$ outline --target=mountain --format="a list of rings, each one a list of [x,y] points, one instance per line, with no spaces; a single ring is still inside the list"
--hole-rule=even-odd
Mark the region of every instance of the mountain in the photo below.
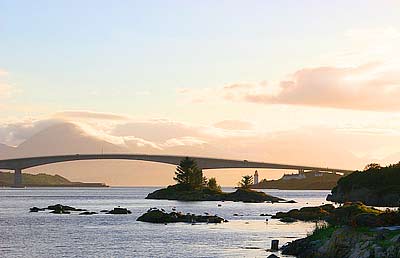
[[[15,155],[16,148],[3,144],[0,143],[0,157],[3,158],[7,158],[11,157]]]
[[[11,147],[0,143],[0,159],[16,158],[20,157],[85,153],[128,153],[138,152],[143,153],[151,153],[158,150],[150,146],[141,147],[141,142],[136,143],[132,142],[126,147],[113,144],[88,134],[75,124],[66,122],[51,126],[35,134],[16,147]],[[94,182],[104,182],[111,185],[132,185],[136,178],[142,179],[138,184],[145,185],[165,185],[167,182],[172,184],[172,176],[174,168],[170,165],[138,161],[104,160],[94,160],[92,161],[80,161],[57,163],[31,168],[23,171],[32,174],[46,173],[51,175],[58,174],[65,176],[73,181]]]
[[[31,156],[54,155],[66,154],[85,153],[100,153],[103,151],[109,153],[119,153],[128,152],[128,149],[110,143],[89,135],[82,130],[77,125],[69,123],[62,123],[50,127],[41,131],[25,141],[17,147],[17,156]]]

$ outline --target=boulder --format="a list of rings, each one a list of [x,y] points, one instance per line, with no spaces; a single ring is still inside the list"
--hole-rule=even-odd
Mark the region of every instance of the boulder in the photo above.
[[[47,209],[55,211],[55,210],[72,211],[86,211],[85,209],[81,209],[69,206],[58,204],[54,205],[51,205],[47,207]]]
[[[36,212],[43,211],[46,209],[44,208],[39,208],[35,206],[35,207],[30,208],[30,212]]]

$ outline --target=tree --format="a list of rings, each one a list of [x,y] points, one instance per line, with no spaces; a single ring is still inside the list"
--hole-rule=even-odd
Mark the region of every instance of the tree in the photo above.
[[[185,157],[176,168],[174,180],[179,184],[186,185],[188,185],[193,188],[197,188],[202,186],[204,182],[202,170],[198,167],[196,161],[188,157]]]
[[[221,191],[221,187],[217,184],[216,178],[212,177],[208,180],[207,185],[207,186],[210,190],[217,191]]]
[[[239,187],[243,189],[249,189],[253,184],[253,176],[249,175],[245,175],[245,177],[244,175],[239,183]]]
[[[367,165],[366,165],[364,169],[364,171],[371,170],[369,169],[373,170],[377,170],[381,169],[381,168],[380,164],[376,163],[371,163]]]

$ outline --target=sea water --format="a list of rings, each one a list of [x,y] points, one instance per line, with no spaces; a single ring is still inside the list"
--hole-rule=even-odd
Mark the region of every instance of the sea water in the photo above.
[[[28,188],[22,189],[0,188],[0,257],[265,257],[270,254],[269,250],[272,239],[278,239],[281,245],[307,235],[313,230],[316,224],[303,222],[285,223],[270,218],[266,223],[266,217],[259,214],[274,214],[279,211],[286,211],[296,208],[319,205],[330,202],[324,201],[329,191],[264,190],[266,193],[289,200],[296,200],[296,204],[282,203],[253,203],[208,201],[204,202],[185,202],[161,200],[145,200],[146,195],[158,188],[144,187],[110,187],[108,188]],[[216,214],[230,221],[220,224],[193,224],[186,223],[154,224],[136,221],[137,217],[153,207],[162,208],[169,212],[173,209],[186,213],[205,214],[203,213]],[[29,207],[45,207],[58,203],[97,212],[104,209],[109,210],[118,206],[125,207],[133,212],[129,215],[117,215],[101,214],[85,216],[74,213],[67,215],[52,214],[47,211],[30,214]],[[224,191],[233,191],[233,188],[224,188]]]

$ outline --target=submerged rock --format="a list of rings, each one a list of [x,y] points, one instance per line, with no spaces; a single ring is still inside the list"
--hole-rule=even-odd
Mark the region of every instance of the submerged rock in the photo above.
[[[189,214],[184,214],[180,212],[174,212],[168,213],[164,211],[157,209],[152,208],[138,218],[137,221],[140,221],[154,223],[173,223],[177,222],[196,223],[217,223],[228,222],[222,218],[215,215],[198,215],[187,213]]]
[[[96,212],[84,211],[86,212],[79,213],[79,215],[91,215],[98,214]]]

